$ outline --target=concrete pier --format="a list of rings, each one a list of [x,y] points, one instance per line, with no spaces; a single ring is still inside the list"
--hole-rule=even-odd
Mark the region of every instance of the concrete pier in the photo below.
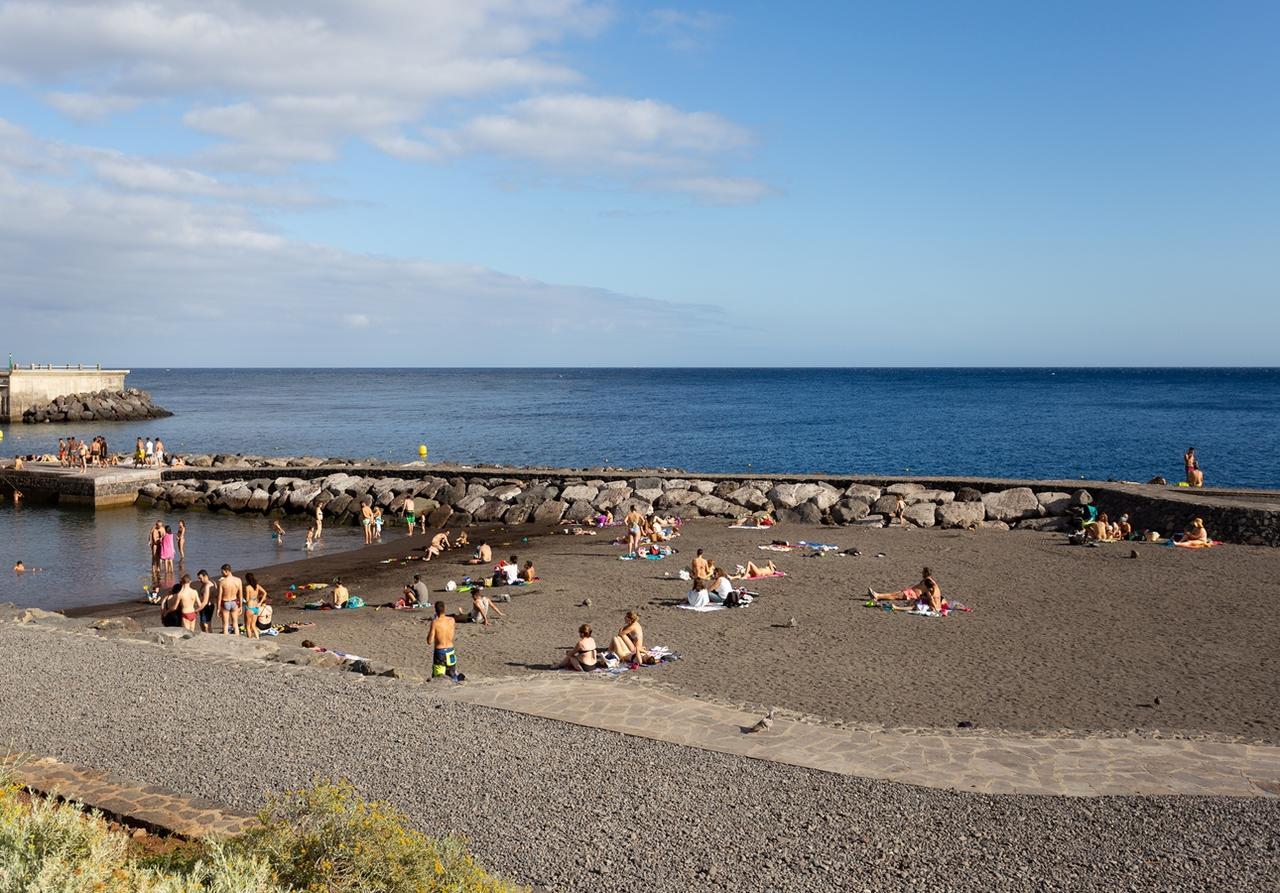
[[[7,487],[20,491],[27,500],[99,508],[134,504],[142,486],[161,481],[161,471],[152,468],[114,467],[80,469],[40,463],[28,463],[21,471],[10,468],[0,469],[0,479]]]
[[[125,379],[129,370],[106,369],[96,366],[69,365],[61,366],[31,364],[8,369],[0,369],[0,423],[20,422],[24,411],[29,407],[42,405],[62,396],[80,393],[90,393],[104,390],[119,391],[125,389]]]

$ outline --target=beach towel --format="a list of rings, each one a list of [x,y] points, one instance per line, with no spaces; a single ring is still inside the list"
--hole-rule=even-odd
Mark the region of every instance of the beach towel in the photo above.
[[[680,609],[698,612],[708,612],[726,610],[726,606],[722,604],[712,604],[695,606],[686,603],[674,606]]]
[[[762,525],[754,524],[734,523],[736,524],[729,525],[728,529],[741,530],[760,530],[771,529],[777,526],[777,524]]]
[[[783,552],[791,552],[800,548],[799,546],[790,544],[771,544],[761,544],[757,548],[764,551]]]
[[[1177,547],[1192,549],[1204,549],[1213,547],[1221,544],[1221,541],[1212,540],[1206,541],[1183,541],[1175,542],[1171,540],[1165,544]]]
[[[787,576],[786,572],[780,571],[774,572],[776,573],[757,576],[745,577],[742,579],[754,580],[771,578],[772,577],[785,577]]]
[[[800,541],[797,545],[819,551],[833,551],[838,550],[838,546],[831,544],[827,544],[804,541]]]

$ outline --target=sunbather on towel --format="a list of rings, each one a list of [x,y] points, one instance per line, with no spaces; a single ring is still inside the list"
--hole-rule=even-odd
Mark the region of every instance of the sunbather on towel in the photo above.
[[[710,593],[710,598],[713,603],[723,603],[728,596],[733,592],[735,588],[728,573],[723,569],[717,568],[714,573],[713,584]]]
[[[687,595],[687,601],[689,605],[696,608],[705,607],[713,602],[712,601],[708,588],[707,580],[701,579],[695,579],[693,585],[693,587]]]
[[[597,645],[592,635],[592,627],[588,624],[583,624],[579,629],[579,639],[574,648],[568,650],[563,660],[555,669],[570,669],[585,672],[595,670],[599,665],[599,658]]]
[[[1107,542],[1112,542],[1118,539],[1116,527],[1112,525],[1106,513],[1101,513],[1093,522],[1084,524],[1085,540]]]
[[[779,572],[772,560],[769,560],[765,565],[761,566],[749,561],[737,576],[742,579],[755,579],[776,576]]]
[[[611,649],[620,660],[628,660],[634,666],[643,664],[656,663],[656,658],[644,647],[644,631],[638,620],[638,615],[633,610],[625,613],[624,624],[612,641]]]
[[[1192,522],[1183,535],[1176,540],[1181,543],[1208,543],[1210,539],[1202,519],[1197,517]]]
[[[920,582],[912,586],[893,592],[878,593],[872,589],[867,590],[868,597],[876,601],[906,601],[926,603],[933,610],[941,612],[942,602],[942,590],[933,575],[930,568],[924,567],[922,571],[922,578]]]

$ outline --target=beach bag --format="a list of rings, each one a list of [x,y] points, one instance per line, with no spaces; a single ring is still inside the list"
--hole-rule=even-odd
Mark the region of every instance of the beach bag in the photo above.
[[[360,608],[365,606],[364,600],[358,596],[350,596],[346,603],[345,607],[349,609]]]
[[[737,590],[732,590],[725,598],[723,603],[726,608],[736,608],[742,606],[740,594]]]

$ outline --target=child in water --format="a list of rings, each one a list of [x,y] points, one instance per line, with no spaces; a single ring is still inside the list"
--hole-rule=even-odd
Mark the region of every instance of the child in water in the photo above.
[[[279,545],[283,545],[283,541],[285,532],[278,519],[272,521],[272,539]]]

